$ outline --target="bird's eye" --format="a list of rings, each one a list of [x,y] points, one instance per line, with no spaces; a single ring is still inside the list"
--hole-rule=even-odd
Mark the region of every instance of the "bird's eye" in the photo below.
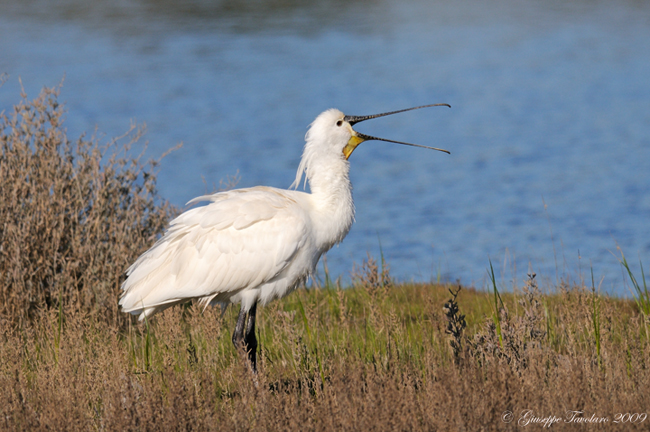
[[[340,127],[341,125],[342,127],[343,121],[344,120],[338,120],[336,123],[336,125]]]

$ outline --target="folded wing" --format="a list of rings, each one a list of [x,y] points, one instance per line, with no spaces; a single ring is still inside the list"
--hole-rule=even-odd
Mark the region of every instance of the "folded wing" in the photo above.
[[[299,250],[309,239],[307,235],[310,222],[306,213],[296,202],[290,192],[266,187],[257,187],[214,194],[197,198],[189,202],[210,201],[208,205],[188,210],[172,221],[167,232],[127,270],[127,278],[122,287],[123,292],[120,303],[124,311],[146,316],[171,305],[192,299],[199,299],[208,302],[215,298],[222,300],[244,289],[255,288],[276,278],[291,264]]]

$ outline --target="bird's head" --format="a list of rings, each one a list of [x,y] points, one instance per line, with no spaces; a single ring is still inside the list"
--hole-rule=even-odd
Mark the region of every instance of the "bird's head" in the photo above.
[[[303,173],[307,173],[307,178],[311,177],[316,164],[330,164],[329,167],[338,166],[338,162],[332,165],[332,161],[347,161],[354,150],[361,142],[372,140],[384,141],[399,144],[436,150],[449,153],[447,150],[415,144],[375,137],[357,132],[351,127],[357,123],[371,119],[426,107],[439,106],[451,106],[447,104],[432,104],[367,116],[355,116],[347,115],[336,109],[330,109],[320,114],[311,125],[306,135],[306,144],[296,177],[292,187],[297,187],[300,183]]]
[[[347,115],[336,109],[331,109],[324,112],[319,115],[312,124],[306,138],[308,142],[312,140],[318,141],[328,149],[342,155],[347,160],[359,144],[365,141],[376,140],[436,150],[449,153],[447,150],[420,145],[380,138],[360,133],[354,130],[352,126],[363,121],[403,112],[427,107],[438,106],[444,106],[451,107],[447,104],[432,104],[379,114],[364,116],[357,116]]]

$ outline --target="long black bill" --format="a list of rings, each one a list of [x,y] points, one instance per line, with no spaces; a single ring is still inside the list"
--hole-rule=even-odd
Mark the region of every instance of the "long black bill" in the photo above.
[[[364,116],[355,116],[347,115],[343,118],[352,126],[357,123],[367,120],[399,113],[415,110],[423,108],[439,106],[446,106],[450,108],[452,107],[448,104],[444,103],[437,104],[433,104],[414,107],[400,110],[383,113],[379,114]]]
[[[357,132],[357,136],[365,141],[372,140],[384,141],[387,142],[400,144],[410,146],[428,149],[440,151],[445,153],[450,154],[450,152],[444,149],[415,144],[387,139],[372,136],[364,134]]]
[[[434,104],[420,106],[394,111],[379,114],[364,116],[354,116],[348,115],[344,117],[344,120],[348,122],[351,126],[357,123],[367,120],[390,115],[423,108],[439,106],[445,106],[451,108],[450,104],[442,103]],[[448,150],[432,147],[421,145],[398,141],[376,137],[360,133],[355,131],[356,133],[356,138],[360,138],[359,143],[362,141],[375,140],[389,142],[404,145],[440,151],[450,154]],[[346,152],[346,157],[349,157],[349,155],[358,143],[356,143],[351,146],[353,147]]]

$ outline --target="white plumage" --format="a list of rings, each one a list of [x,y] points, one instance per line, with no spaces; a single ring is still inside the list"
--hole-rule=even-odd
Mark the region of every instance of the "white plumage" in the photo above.
[[[197,300],[206,306],[212,303],[241,303],[240,315],[233,339],[234,344],[241,343],[246,312],[251,310],[245,344],[253,351],[251,359],[255,368],[255,348],[254,331],[255,309],[258,302],[263,304],[286,295],[302,283],[315,269],[321,255],[346,236],[354,219],[354,208],[350,183],[348,158],[356,146],[365,140],[386,140],[358,133],[351,128],[354,123],[396,112],[363,117],[346,116],[338,110],[330,109],[317,117],[308,130],[303,154],[293,186],[298,187],[304,174],[312,193],[261,186],[218,193],[194,198],[188,204],[207,202],[204,206],[192,208],[174,219],[163,236],[128,269],[120,301],[123,311],[141,315],[140,320],[173,305],[190,300]]]
[[[174,304],[192,299],[198,299],[204,303],[217,302],[241,302],[246,311],[259,299],[264,303],[281,296],[301,282],[314,267],[323,250],[314,235],[314,224],[308,209],[312,208],[309,194],[264,187],[255,187],[200,197],[191,202],[208,201],[208,205],[188,210],[172,221],[169,229],[161,239],[129,268],[121,304],[125,312],[141,313],[141,319]]]

